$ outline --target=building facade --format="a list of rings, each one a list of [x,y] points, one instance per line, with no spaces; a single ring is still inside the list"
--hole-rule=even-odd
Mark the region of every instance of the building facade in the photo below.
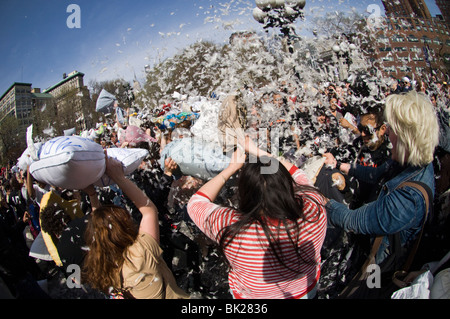
[[[427,6],[424,0],[394,0],[396,1],[388,0],[381,0],[385,8],[386,16],[389,17],[398,17],[400,16],[405,17],[409,16],[424,19],[431,19],[431,15]]]
[[[436,0],[436,4],[441,12],[442,15],[445,22],[446,22],[447,26],[450,26],[450,1],[446,0]]]
[[[43,93],[52,95],[55,99],[57,112],[62,113],[69,111],[77,116],[76,125],[78,129],[83,130],[89,128],[92,124],[86,116],[85,118],[85,110],[90,106],[90,94],[88,89],[84,84],[84,74],[78,71],[74,71],[68,75],[64,74],[62,80],[56,84],[44,90]]]
[[[31,83],[22,83],[15,82],[11,86],[0,98],[0,124],[8,116],[12,116],[19,120],[19,124],[21,128],[31,125],[33,120],[32,115],[32,111],[37,108],[41,108],[53,97],[49,94],[45,93],[41,93],[39,88],[33,89]]]
[[[424,1],[414,0],[402,0],[398,1],[383,1],[386,11],[385,21],[376,32],[376,42],[373,47],[372,54],[372,60],[377,68],[387,76],[391,76],[398,79],[407,76],[413,79],[427,78],[429,76],[434,76],[441,81],[449,81],[450,63],[450,32],[449,27],[445,21],[438,17],[431,17]]]
[[[84,74],[77,71],[75,71],[67,75],[63,75],[63,79],[56,84],[46,89],[41,92],[41,88],[32,88],[32,83],[26,83],[14,82],[11,86],[0,98],[0,127],[2,122],[7,116],[11,116],[19,120],[19,131],[26,131],[27,127],[33,124],[33,110],[41,110],[46,106],[50,106],[55,107],[56,116],[67,114],[71,114],[75,119],[77,129],[82,130],[89,128],[93,125],[91,117],[85,115],[91,104],[90,93],[83,80]],[[63,121],[63,117],[59,118],[65,123],[71,120]]]

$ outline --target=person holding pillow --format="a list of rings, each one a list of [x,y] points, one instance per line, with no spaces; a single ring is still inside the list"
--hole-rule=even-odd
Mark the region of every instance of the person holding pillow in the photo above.
[[[146,299],[186,299],[190,296],[179,288],[173,275],[162,257],[162,250],[159,244],[160,239],[158,213],[157,208],[147,195],[130,180],[125,177],[123,167],[120,161],[112,158],[106,158],[106,173],[130,199],[143,215],[140,224],[136,225],[128,211],[118,206],[111,205],[98,207],[90,216],[85,234],[86,244],[89,249],[84,261],[83,278],[94,288],[108,294],[113,298]]]

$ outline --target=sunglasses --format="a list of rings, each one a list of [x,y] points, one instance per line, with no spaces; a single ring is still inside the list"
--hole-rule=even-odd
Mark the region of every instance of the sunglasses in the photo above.
[[[363,133],[368,136],[372,136],[374,133],[380,129],[382,125],[379,126],[374,128],[370,126],[364,126],[360,124],[359,123],[357,127],[360,132]]]

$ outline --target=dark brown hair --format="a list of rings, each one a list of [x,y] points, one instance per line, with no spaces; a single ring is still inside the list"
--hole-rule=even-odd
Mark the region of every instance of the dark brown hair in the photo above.
[[[305,260],[298,245],[298,241],[302,230],[300,226],[299,219],[309,223],[317,222],[323,210],[319,209],[315,217],[307,221],[303,213],[305,198],[310,198],[320,209],[322,205],[305,192],[321,193],[315,188],[310,186],[297,184],[285,167],[274,158],[261,158],[255,163],[246,163],[240,173],[238,185],[238,210],[240,217],[239,221],[222,229],[217,236],[220,251],[224,252],[225,248],[232,242],[237,235],[255,223],[261,226],[268,241],[272,252],[280,264],[292,271],[297,271],[283,261],[283,250],[277,236],[282,232],[286,232],[300,262],[308,263],[316,263],[312,260]],[[263,167],[273,167],[274,163],[279,165],[277,171],[269,174],[262,174]],[[267,223],[268,219],[279,221],[276,232],[271,231]],[[216,214],[212,213],[208,221],[213,226]]]

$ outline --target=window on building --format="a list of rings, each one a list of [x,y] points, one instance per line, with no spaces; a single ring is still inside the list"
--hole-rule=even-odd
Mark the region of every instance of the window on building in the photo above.
[[[389,38],[386,36],[380,36],[377,40],[377,42],[387,44],[389,43]]]
[[[426,36],[424,36],[426,35],[422,36],[421,41],[423,43],[432,43],[432,40]]]
[[[442,40],[438,39],[440,38],[436,38],[433,40],[434,44],[441,45],[443,44]]]
[[[415,35],[411,34],[410,33],[407,38],[409,42],[419,42],[419,40]]]
[[[393,41],[396,42],[404,42],[405,40],[402,36],[396,35],[393,37]]]

